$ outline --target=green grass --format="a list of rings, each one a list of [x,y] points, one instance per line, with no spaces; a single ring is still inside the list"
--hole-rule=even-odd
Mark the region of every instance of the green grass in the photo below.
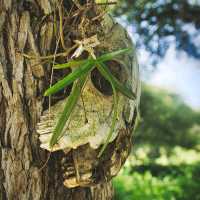
[[[200,161],[195,164],[189,165],[182,165],[178,166],[179,170],[175,169],[175,171],[171,170],[171,173],[164,174],[160,171],[161,175],[159,175],[159,170],[154,176],[150,170],[146,170],[142,172],[137,171],[130,173],[130,170],[125,170],[113,180],[115,191],[115,195],[114,200],[200,200]],[[169,166],[170,169],[173,167]]]

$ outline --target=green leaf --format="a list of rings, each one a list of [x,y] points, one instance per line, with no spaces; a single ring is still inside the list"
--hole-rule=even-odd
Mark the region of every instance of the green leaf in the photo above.
[[[67,76],[61,80],[59,81],[51,87],[45,91],[44,96],[48,96],[53,94],[59,91],[76,80],[78,78],[89,72],[94,66],[93,67],[93,63],[89,62],[86,63],[82,66],[81,66],[76,69],[71,73]]]
[[[86,60],[72,60],[66,63],[62,64],[58,64],[54,65],[54,67],[52,68],[57,69],[62,69],[70,67],[77,67],[81,65],[83,65],[87,62],[92,60],[84,59]]]
[[[60,137],[62,136],[62,132],[65,125],[78,100],[81,93],[81,91],[83,87],[86,80],[87,74],[85,74],[78,80],[77,81],[74,85],[71,92],[70,96],[68,98],[63,111],[59,119],[53,132],[52,139],[51,137],[50,143],[50,147],[54,147],[52,146],[55,145]]]
[[[111,79],[107,76],[107,79],[110,83],[112,87],[113,91],[113,100],[114,104],[113,109],[113,114],[112,121],[109,133],[108,132],[108,136],[98,155],[98,158],[101,157],[101,156],[105,150],[113,133],[114,131],[114,129],[116,125],[117,120],[118,104],[118,98],[116,90],[114,85]],[[101,65],[100,63],[97,64]]]
[[[127,48],[123,49],[109,53],[105,54],[101,56],[96,60],[99,62],[104,62],[110,60],[119,55],[126,54],[132,51],[132,49],[130,48]]]
[[[101,62],[99,65],[99,62],[95,62],[97,63],[97,67],[100,72],[108,81],[110,80],[117,90],[118,90],[124,95],[133,100],[137,99],[136,98],[135,94],[133,93],[131,89],[127,88],[126,86],[122,84],[114,77],[105,64]]]

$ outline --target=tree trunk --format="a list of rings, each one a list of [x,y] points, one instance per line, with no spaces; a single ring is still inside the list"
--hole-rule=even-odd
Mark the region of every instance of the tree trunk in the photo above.
[[[113,190],[111,183],[106,183],[95,187],[68,189],[63,186],[63,178],[61,172],[60,161],[61,153],[53,153],[45,167],[41,169],[48,157],[47,152],[39,147],[38,137],[36,133],[36,124],[45,106],[45,101],[43,97],[43,93],[49,83],[49,75],[50,67],[45,68],[41,65],[37,65],[36,61],[32,61],[25,59],[22,53],[32,53],[35,55],[45,55],[52,54],[53,32],[53,22],[50,21],[46,22],[42,16],[47,16],[52,12],[53,4],[48,0],[26,0],[19,1],[15,0],[1,0],[0,3],[0,199],[5,200],[65,200],[105,200],[112,199]]]

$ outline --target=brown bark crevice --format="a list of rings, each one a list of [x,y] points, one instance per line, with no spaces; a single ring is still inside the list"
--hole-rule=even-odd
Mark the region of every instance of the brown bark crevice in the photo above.
[[[52,48],[53,34],[53,26],[52,22],[44,22],[39,28],[35,26],[40,20],[38,16],[47,15],[51,13],[53,9],[53,1],[46,0],[38,1],[24,1],[20,2],[15,0],[2,0],[0,3],[0,199],[5,200],[76,200],[110,200],[112,197],[112,187],[110,183],[96,187],[90,188],[84,188],[68,189],[63,186],[63,180],[60,163],[62,153],[53,153],[45,169],[39,170],[47,158],[47,152],[39,148],[39,143],[35,128],[37,122],[43,110],[43,106],[44,99],[42,95],[47,84],[46,82],[50,67],[47,65],[45,69],[41,64],[34,66],[39,61],[27,60],[20,54],[23,52],[28,53],[32,52],[36,55],[46,54],[50,52]]]

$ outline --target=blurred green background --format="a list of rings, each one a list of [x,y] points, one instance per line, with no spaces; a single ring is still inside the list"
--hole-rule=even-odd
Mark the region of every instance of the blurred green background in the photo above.
[[[115,200],[200,200],[200,59],[200,0],[120,0],[118,4],[112,7],[112,12],[119,22],[125,26],[133,39],[137,47],[141,71],[142,82],[141,111],[141,122],[134,134],[132,152],[124,167],[119,174],[113,181],[115,189]]]
[[[114,179],[115,195],[115,200],[196,200],[200,200],[200,117],[200,112],[194,110],[182,102],[182,101],[179,97],[164,90],[148,86],[144,84],[142,89],[141,110],[142,121],[134,134],[133,141],[133,147],[132,152],[124,167],[118,176]]]

